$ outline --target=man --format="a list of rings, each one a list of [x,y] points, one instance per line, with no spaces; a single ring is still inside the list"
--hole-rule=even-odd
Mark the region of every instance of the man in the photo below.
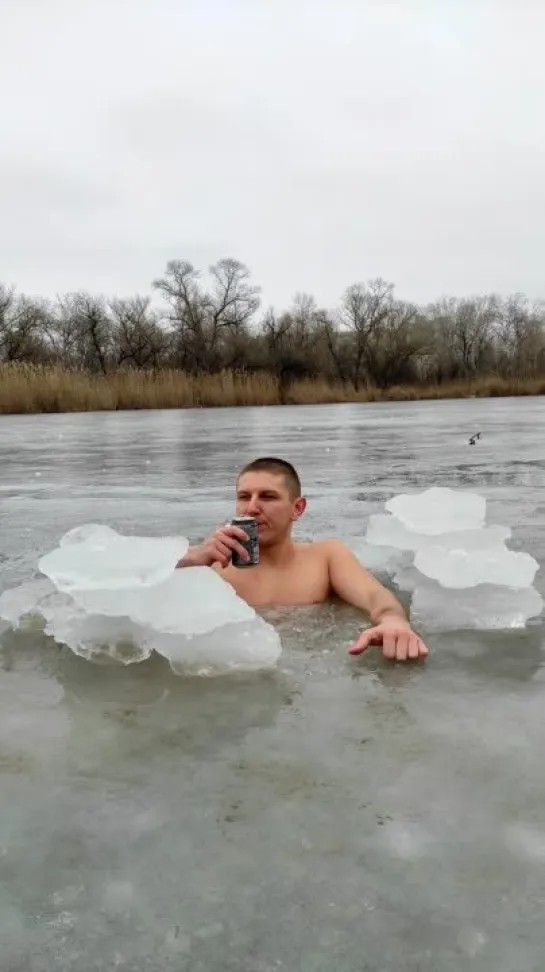
[[[216,570],[248,604],[256,608],[275,605],[300,605],[324,602],[332,594],[369,614],[374,626],[364,631],[349,651],[356,656],[372,645],[382,645],[384,658],[400,661],[422,659],[429,652],[420,638],[412,631],[402,606],[360,563],[350,550],[338,540],[330,539],[309,543],[295,542],[292,537],[293,524],[299,520],[305,511],[307,503],[301,492],[300,478],[291,463],[275,458],[260,458],[245,466],[239,475],[236,487],[236,516],[253,516],[258,522],[260,564],[251,568],[238,569],[231,564],[233,550],[248,560],[247,552],[240,543],[248,538],[243,530],[233,524],[220,527],[202,544],[190,547],[176,567],[209,566]]]

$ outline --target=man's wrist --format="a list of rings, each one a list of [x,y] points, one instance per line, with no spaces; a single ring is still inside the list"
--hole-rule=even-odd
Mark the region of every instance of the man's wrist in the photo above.
[[[392,623],[405,625],[406,627],[410,627],[409,621],[405,613],[402,608],[396,610],[394,609],[390,608],[380,613],[375,624],[385,624]]]

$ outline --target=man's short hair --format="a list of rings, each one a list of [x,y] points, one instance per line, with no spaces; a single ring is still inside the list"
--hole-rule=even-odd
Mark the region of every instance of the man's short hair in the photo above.
[[[261,457],[247,464],[239,473],[239,477],[248,472],[256,472],[263,471],[283,476],[290,494],[294,499],[300,497],[302,492],[300,478],[293,465],[289,462],[280,458],[274,457]]]

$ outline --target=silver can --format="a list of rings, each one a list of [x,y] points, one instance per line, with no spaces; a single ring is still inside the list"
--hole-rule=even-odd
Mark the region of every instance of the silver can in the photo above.
[[[257,521],[252,517],[236,517],[231,520],[231,524],[240,528],[248,535],[248,541],[239,541],[249,554],[249,561],[243,560],[237,552],[233,550],[232,561],[233,566],[239,568],[252,567],[259,564],[259,550],[258,527]]]

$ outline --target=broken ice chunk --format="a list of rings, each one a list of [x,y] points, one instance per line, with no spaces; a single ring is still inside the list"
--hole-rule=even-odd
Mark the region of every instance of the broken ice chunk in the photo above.
[[[150,637],[149,646],[168,660],[173,671],[178,674],[214,675],[238,670],[255,671],[275,667],[281,652],[280,639],[274,627],[256,614],[252,619],[245,622],[230,623],[195,637],[179,637],[153,632]]]
[[[396,516],[387,514],[375,514],[370,517],[366,535],[367,544],[387,546],[405,551],[417,551],[439,545],[446,548],[456,548],[470,550],[505,548],[505,541],[511,537],[511,531],[508,527],[498,526],[459,530],[432,535],[409,530]]]
[[[60,539],[59,543],[60,547],[89,542],[95,543],[108,542],[118,537],[116,531],[112,528],[104,524],[89,523],[76,527],[69,531]]]
[[[234,589],[208,567],[195,567],[171,572],[171,576],[160,584],[128,590],[117,590],[107,589],[87,591],[72,591],[75,603],[88,614],[128,618],[136,624],[150,627],[159,632],[190,636],[204,634],[224,624],[255,619],[255,611],[235,593]]]
[[[110,528],[101,525],[89,524],[68,533],[62,540],[59,547],[40,559],[38,564],[40,571],[54,583],[58,590],[70,593],[79,590],[117,590],[135,588],[159,583],[172,575],[177,562],[188,549],[188,540],[183,537],[159,538],[149,537],[121,536]]]
[[[411,621],[416,627],[421,626],[430,631],[443,631],[468,629],[495,630],[524,628],[529,619],[538,617],[543,609],[543,599],[533,587],[521,590],[508,589],[488,584],[481,584],[462,592],[456,590],[443,588],[439,583],[422,578],[413,595],[411,602]]]
[[[385,508],[396,516],[407,529],[426,535],[436,535],[452,531],[477,529],[485,525],[486,499],[480,495],[460,490],[454,490],[444,487],[433,487],[418,494],[399,494],[386,502]]]
[[[109,528],[90,524],[77,529],[63,537],[57,549],[40,560],[40,568],[49,576],[6,592],[0,598],[0,614],[15,628],[28,618],[35,618],[47,635],[89,660],[102,661],[110,659],[126,664],[143,661],[155,651],[168,659],[174,671],[181,673],[218,674],[238,669],[253,670],[274,667],[281,653],[280,639],[274,627],[266,622],[211,569],[200,567],[176,570],[175,562],[184,552],[183,540],[172,538],[122,537]]]
[[[388,513],[371,516],[366,535],[366,549],[389,550],[387,566],[399,588],[413,595],[411,613],[413,619],[431,629],[474,627],[484,629],[523,627],[529,619],[540,615],[543,605],[541,597],[532,585],[540,564],[528,554],[512,551],[505,546],[512,533],[507,526],[485,526],[486,500],[480,495],[444,488],[434,487],[418,494],[397,496],[385,503]],[[396,550],[411,561],[401,561],[394,556]]]
[[[508,550],[481,550],[445,549],[438,547],[416,552],[413,564],[422,575],[437,580],[444,588],[459,589],[469,588],[482,584],[496,585],[518,589],[530,587],[540,565],[527,553]]]
[[[386,572],[390,572],[403,563],[405,559],[405,555],[402,549],[392,546],[375,544],[360,540],[349,544],[354,554],[364,567],[371,571]]]
[[[19,627],[24,620],[35,615],[36,607],[45,598],[55,592],[55,586],[46,578],[42,578],[5,591],[0,596],[0,617],[9,623],[14,628]]]

